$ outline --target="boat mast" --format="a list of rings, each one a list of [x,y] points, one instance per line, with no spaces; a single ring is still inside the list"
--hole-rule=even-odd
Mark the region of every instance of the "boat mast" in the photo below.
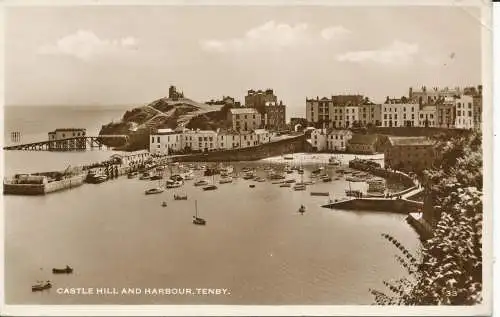
[[[195,214],[196,216],[194,217],[198,218],[197,204],[197,200],[195,200]]]

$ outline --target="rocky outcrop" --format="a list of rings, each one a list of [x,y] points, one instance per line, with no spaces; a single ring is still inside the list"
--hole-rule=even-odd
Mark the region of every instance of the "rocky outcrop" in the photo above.
[[[149,144],[149,136],[152,131],[161,128],[169,128],[173,129],[180,127],[207,129],[216,129],[224,124],[225,114],[221,111],[222,105],[209,105],[196,102],[190,99],[184,98],[173,99],[167,98],[162,98],[152,102],[148,105],[137,107],[125,112],[122,118],[119,122],[113,122],[102,126],[99,135],[129,135],[129,142],[124,145],[120,144],[115,140],[106,140],[106,145],[122,150],[134,151],[148,148]]]

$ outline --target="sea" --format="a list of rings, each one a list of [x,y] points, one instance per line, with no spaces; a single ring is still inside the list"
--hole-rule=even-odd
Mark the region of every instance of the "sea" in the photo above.
[[[310,195],[310,191],[329,191],[332,198],[341,197],[349,184],[343,180],[309,185],[307,191],[297,191],[267,182],[260,183],[239,178],[228,184],[220,184],[215,191],[204,191],[188,180],[181,188],[169,189],[158,195],[145,195],[144,190],[158,186],[158,181],[121,178],[99,184],[86,184],[80,187],[43,196],[4,196],[5,244],[5,303],[13,305],[67,305],[152,304],[271,305],[366,305],[374,303],[369,289],[385,290],[383,283],[407,275],[396,259],[397,249],[380,236],[385,233],[392,235],[413,252],[418,253],[420,243],[417,235],[407,223],[404,215],[384,212],[330,210],[322,207],[329,197]],[[86,128],[88,135],[97,135],[102,124],[119,120],[128,107],[43,106],[37,107],[7,106],[4,112],[4,130],[5,144],[9,144],[10,132],[21,132],[22,143],[46,140],[48,131],[69,126]],[[39,151],[4,151],[4,177],[17,173],[59,170],[68,166],[103,160],[115,152],[91,150],[83,152],[59,153]],[[237,171],[250,165],[264,174],[265,162],[238,162],[233,164]],[[32,292],[31,287],[35,282],[48,280],[54,284],[51,290]],[[73,274],[52,275],[52,268],[61,268],[66,265],[74,267]],[[208,222],[205,226],[194,226],[191,221],[196,212]],[[188,200],[174,200],[173,194],[188,195]],[[303,204],[307,211],[302,215],[297,210]],[[306,166],[305,175],[309,175],[314,166]],[[107,294],[97,293],[97,289],[108,289]],[[301,175],[292,174],[299,181]]]

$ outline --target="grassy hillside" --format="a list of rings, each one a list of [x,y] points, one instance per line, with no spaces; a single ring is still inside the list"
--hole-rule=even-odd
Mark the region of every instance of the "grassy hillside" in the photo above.
[[[125,112],[120,122],[114,122],[102,126],[99,134],[104,135],[123,134],[129,136],[129,143],[119,148],[123,150],[129,150],[133,151],[143,149],[147,149],[149,145],[149,133],[159,128],[169,128],[174,129],[180,126],[195,129],[216,129],[225,125],[225,111],[221,111],[221,105],[210,105],[199,103],[189,99],[185,98],[174,100],[167,98],[161,98],[150,103],[150,104],[132,109]],[[113,146],[120,146],[116,142],[111,141],[106,145]]]

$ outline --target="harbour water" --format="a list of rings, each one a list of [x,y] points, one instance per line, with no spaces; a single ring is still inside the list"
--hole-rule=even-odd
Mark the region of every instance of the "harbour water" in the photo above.
[[[299,192],[272,184],[239,179],[230,184],[218,185],[217,191],[204,191],[188,180],[182,188],[170,189],[159,195],[145,195],[143,190],[157,186],[158,181],[121,178],[100,184],[89,185],[40,197],[4,196],[5,238],[5,298],[7,304],[253,304],[268,305],[333,304],[370,304],[373,300],[368,288],[383,288],[382,280],[401,277],[405,273],[394,257],[397,250],[379,236],[383,233],[391,234],[411,250],[419,249],[418,236],[400,214],[344,211],[321,208],[328,197],[311,197],[309,191],[326,191],[342,195],[348,184],[341,180],[330,183],[319,183],[309,186],[307,191]],[[109,156],[109,153],[96,151],[80,153],[5,152],[5,172],[24,171],[39,171],[50,164],[64,167],[68,160],[76,161]],[[59,294],[59,288],[130,288],[217,288],[230,290],[226,295],[183,295]],[[31,285],[38,280],[51,280],[55,285],[50,291],[31,293]],[[191,222],[197,200],[199,215],[207,220],[207,226],[195,226]],[[52,267],[63,267],[70,264],[76,271],[69,275],[52,275]],[[189,200],[173,201],[173,193],[187,193]],[[268,165],[263,163],[236,163],[235,167]],[[296,212],[302,203],[308,208],[304,216]],[[308,178],[311,166],[303,174]],[[163,201],[167,201],[167,207],[160,206]]]

